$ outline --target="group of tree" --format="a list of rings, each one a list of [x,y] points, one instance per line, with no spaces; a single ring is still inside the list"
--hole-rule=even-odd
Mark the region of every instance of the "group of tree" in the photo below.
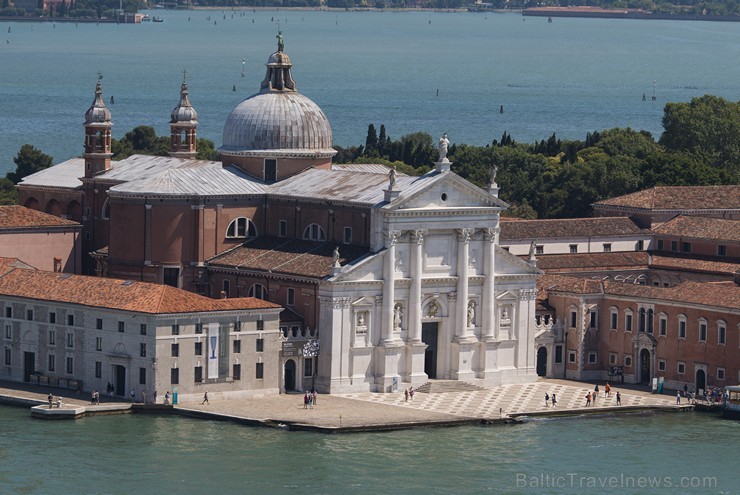
[[[591,203],[660,185],[715,185],[740,183],[740,102],[731,102],[716,96],[705,95],[685,103],[670,103],[665,106],[663,120],[664,131],[657,142],[649,132],[618,128],[588,133],[584,140],[560,140],[554,132],[548,139],[529,143],[517,143],[508,132],[484,147],[455,143],[447,150],[453,171],[481,187],[488,187],[493,169],[497,170],[496,181],[500,189],[500,197],[511,204],[508,214],[525,218],[561,218],[591,216]],[[392,140],[382,124],[378,130],[370,123],[364,145],[337,148],[336,163],[383,163],[409,175],[421,175],[430,171],[438,157],[438,149],[430,133],[417,132]],[[133,154],[168,155],[170,137],[157,135],[151,126],[139,126],[112,142],[113,160],[120,160]],[[15,185],[24,177],[50,166],[53,158],[25,143],[14,160],[17,169],[0,182],[0,204],[12,204],[16,201]],[[219,155],[212,141],[201,138],[197,141],[198,159],[219,160]]]
[[[684,103],[668,103],[664,109],[663,126],[665,130],[657,142],[649,132],[618,128],[588,133],[584,140],[561,140],[554,134],[547,139],[530,143],[517,143],[508,132],[485,147],[454,143],[447,152],[454,172],[482,187],[488,186],[493,168],[497,169],[496,181],[501,189],[500,197],[513,205],[509,213],[527,218],[562,218],[588,216],[592,214],[591,203],[659,185],[711,185],[740,183],[740,102],[730,102],[722,98],[708,95]],[[364,146],[338,148],[337,162],[367,163],[372,162],[395,165],[400,172],[415,175],[426,173],[437,158],[437,150],[431,135],[424,133],[406,135],[395,141],[388,136],[384,125],[380,126],[380,135],[371,123]]]
[[[16,7],[11,7],[8,0],[2,0],[0,11],[0,16],[26,16],[60,18],[94,18],[115,17],[121,5],[118,0],[67,0],[47,5],[43,0],[37,0],[36,8],[32,10]],[[145,6],[145,2],[141,0],[123,0],[122,5],[124,12],[132,13]]]

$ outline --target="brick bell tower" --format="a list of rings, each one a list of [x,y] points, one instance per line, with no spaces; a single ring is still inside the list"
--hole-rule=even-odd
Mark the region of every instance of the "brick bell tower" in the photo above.
[[[104,104],[102,96],[102,75],[99,72],[94,101],[85,114],[85,144],[83,157],[85,161],[85,177],[89,178],[110,169],[111,163],[111,114]]]
[[[181,87],[180,99],[178,105],[171,111],[170,129],[171,133],[170,140],[170,150],[169,154],[174,157],[192,159],[196,158],[197,152],[197,113],[189,101],[186,79],[187,72],[183,70],[183,81]]]

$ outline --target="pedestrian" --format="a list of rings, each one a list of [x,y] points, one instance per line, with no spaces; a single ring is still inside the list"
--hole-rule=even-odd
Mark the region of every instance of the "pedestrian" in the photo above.
[[[596,400],[599,392],[595,391],[593,392],[592,393],[592,403],[595,407],[596,404]]]
[[[146,404],[146,388],[143,388],[142,391],[142,403]]]
[[[98,405],[100,404],[99,395],[99,391],[96,389],[94,392],[94,397],[96,405]]]
[[[157,400],[157,392],[155,389],[152,396],[153,403],[156,404]]]
[[[92,391],[91,393],[91,397],[90,404],[94,404],[95,402],[95,391]]]
[[[132,388],[130,392],[130,397],[131,403],[134,403],[135,399],[135,392],[133,388]]]
[[[591,393],[589,392],[588,391],[585,397],[586,401],[586,402],[585,406],[587,407],[591,405]]]
[[[309,409],[313,409],[313,397],[310,393],[308,396],[308,405]]]
[[[556,396],[556,395],[554,392],[551,397],[552,402],[552,406],[555,407],[557,403]]]
[[[617,391],[616,394],[616,404],[617,406],[621,406],[621,395],[619,391]]]
[[[47,397],[49,405],[49,409],[51,409],[53,406],[53,396],[50,392]]]
[[[605,397],[610,397],[610,392],[611,388],[609,383],[607,382],[605,385]]]
[[[545,406],[548,407],[549,407],[550,396],[547,392],[545,395]]]
[[[308,394],[307,391],[304,395],[304,409],[308,409],[308,403],[309,401]]]
[[[204,403],[209,403],[208,394],[205,390],[203,400],[201,405],[206,404]]]
[[[683,391],[684,391],[684,395],[687,395],[688,391],[688,385],[686,384],[684,384]]]
[[[315,389],[312,392],[313,405],[316,405],[317,403],[317,393]]]
[[[680,391],[677,391],[676,398],[676,404],[679,405],[680,405],[681,401],[681,395]]]
[[[411,399],[413,400],[415,391],[413,387],[410,387],[409,390],[409,394]]]
[[[169,405],[170,399],[170,391],[167,391],[164,397],[164,403],[165,405]]]
[[[408,402],[409,398],[409,393],[408,389],[404,389],[404,392],[405,402]]]

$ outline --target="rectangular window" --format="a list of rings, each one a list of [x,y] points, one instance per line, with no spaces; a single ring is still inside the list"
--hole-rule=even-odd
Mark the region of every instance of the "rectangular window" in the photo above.
[[[280,220],[279,223],[279,237],[283,237],[287,236],[287,221],[285,220]]]
[[[140,335],[147,335],[147,325],[145,324],[140,324]]]
[[[26,320],[31,321],[33,321],[33,315],[34,317],[33,309],[27,309],[26,312]]]
[[[719,327],[718,325],[718,343],[721,344],[725,344],[726,342],[726,329],[724,325],[720,325]]]
[[[95,377],[98,378],[102,378],[102,362],[98,361],[96,361],[95,364]]]
[[[276,181],[277,173],[277,161],[274,159],[265,159],[264,166],[265,166],[264,177],[264,181],[267,183],[273,183]]]
[[[179,344],[171,344],[171,357],[179,357]]]
[[[171,368],[171,372],[170,383],[174,385],[180,384],[179,383],[179,369],[177,368]]]
[[[96,337],[96,351],[102,351],[103,344],[102,343],[102,337]]]
[[[658,367],[659,371],[664,372],[666,371],[666,361],[664,360],[659,360],[658,363]]]
[[[232,368],[232,379],[235,380],[240,380],[241,378],[241,364],[234,364]]]
[[[179,279],[180,269],[177,267],[172,267],[168,268],[166,266],[163,270],[163,284],[166,285],[177,288],[179,287]]]
[[[194,367],[194,382],[197,383],[201,383],[203,379],[203,367],[201,366],[198,366]]]
[[[618,315],[616,311],[612,311],[610,317],[611,315],[610,322],[610,329],[615,331],[618,327]]]
[[[679,321],[678,332],[678,337],[684,339],[686,338],[686,321],[682,320]]]
[[[657,250],[661,250],[661,252],[664,248],[664,240],[662,239],[658,239],[657,242]]]
[[[576,353],[573,351],[569,351],[568,355],[568,359],[569,363],[575,363],[576,361]]]
[[[723,368],[718,368],[717,371],[717,379],[720,380],[725,380],[725,369]]]
[[[118,332],[120,333],[124,333],[125,330],[125,326],[123,321],[119,321],[118,324]]]
[[[305,377],[309,377],[313,375],[313,358],[306,358],[304,361],[304,375]]]
[[[625,355],[624,358],[624,366],[627,367],[631,367],[632,365],[632,357],[628,355]]]
[[[685,363],[679,362],[677,365],[677,370],[678,374],[684,374],[685,372]]]
[[[570,326],[571,328],[575,328],[577,323],[577,312],[575,311],[571,311],[570,314]]]
[[[691,251],[691,243],[687,242],[682,242],[681,245],[681,252],[686,253],[690,253]]]
[[[11,366],[12,360],[12,352],[10,348],[5,348],[4,351],[4,364],[7,366]]]
[[[145,367],[140,367],[139,370],[139,384],[144,385],[146,384],[146,379],[147,371]]]
[[[344,244],[348,244],[352,242],[352,228],[350,227],[344,227]]]
[[[610,243],[604,243],[603,246],[603,252],[611,252],[612,248],[612,244]]]
[[[720,256],[726,256],[727,254],[727,250],[725,245],[718,245],[717,248],[717,255]]]
[[[196,323],[195,328],[195,334],[202,334],[203,332],[203,324],[201,323]]]
[[[588,355],[588,362],[589,364],[593,364],[597,362],[597,353],[591,352]]]
[[[625,315],[625,331],[631,332],[632,330],[632,324],[633,314],[629,313]]]
[[[48,371],[53,372],[55,371],[55,355],[53,354],[49,354],[48,357]]]
[[[55,345],[55,330],[49,330],[48,335],[48,344],[51,345]]]
[[[12,339],[12,325],[10,324],[6,324],[5,327],[5,339],[9,339],[8,340]]]
[[[556,345],[555,348],[555,363],[557,364],[561,364],[563,360],[563,349],[562,345]]]
[[[202,354],[203,345],[202,342],[195,342],[194,345],[194,354],[197,356],[203,355]]]
[[[264,352],[264,340],[263,338],[260,338],[256,339],[256,352]]]
[[[295,304],[295,289],[291,288],[287,288],[287,299],[286,304],[289,306],[294,306]]]
[[[140,357],[146,357],[147,353],[147,344],[145,343],[140,343]]]
[[[97,318],[96,321],[96,329],[98,330],[102,330],[103,328],[103,321],[101,318]]]
[[[578,245],[576,244],[573,244],[569,245],[569,250],[571,254],[576,254],[578,251]]]
[[[75,319],[73,314],[69,314],[68,316],[67,314],[67,325],[70,326],[74,326],[75,324]]]
[[[644,250],[644,240],[638,240],[636,244],[636,251],[640,251]]]
[[[66,336],[66,346],[69,348],[74,348],[74,333],[70,332],[68,332]]]
[[[54,312],[50,312],[49,315],[49,323],[54,324],[56,323],[56,313]]]
[[[597,328],[598,325],[597,320],[597,314],[594,310],[589,313],[589,328],[593,329]]]
[[[256,329],[259,331],[263,331],[264,329],[264,320],[260,320],[262,319],[256,321]]]
[[[707,337],[707,324],[703,322],[701,322],[699,326],[699,341],[701,342],[705,342]]]
[[[673,240],[670,242],[671,251],[678,251],[678,245],[677,241]]]
[[[180,331],[179,324],[173,324],[171,328],[172,334],[173,335],[179,335]]]
[[[9,306],[5,308],[5,317],[8,318],[12,318],[12,307]]]
[[[535,245],[535,254],[540,255],[544,254],[544,245]]]
[[[258,379],[263,379],[264,369],[264,363],[256,363],[256,371],[255,378]]]
[[[617,361],[617,354],[615,353],[610,353],[609,358],[609,364],[612,365],[616,365]]]
[[[661,317],[659,321],[659,335],[662,336],[666,336],[667,334],[667,318]]]
[[[238,354],[241,353],[241,340],[234,340],[233,343],[233,352],[234,354]]]
[[[66,373],[69,374],[73,374],[74,372],[74,358],[72,357],[66,357]]]

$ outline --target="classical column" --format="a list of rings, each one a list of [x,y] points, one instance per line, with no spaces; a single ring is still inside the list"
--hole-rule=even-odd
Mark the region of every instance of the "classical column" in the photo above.
[[[483,339],[487,340],[491,340],[495,339],[495,313],[496,309],[495,292],[495,250],[496,238],[499,228],[488,228],[484,230],[484,278],[482,312]]]
[[[465,228],[467,229],[458,229],[458,266],[457,305],[456,318],[455,322],[456,326],[456,337],[458,341],[464,341],[470,338],[467,327],[467,308],[469,291],[468,286],[469,243],[474,230]]]
[[[382,321],[382,333],[381,344],[385,345],[393,343],[395,288],[395,248],[400,233],[397,231],[389,231],[385,234],[386,238],[386,252],[384,268],[383,302]]]
[[[408,340],[413,343],[421,343],[421,287],[422,269],[423,243],[426,230],[416,230],[412,232],[411,241],[412,241],[410,274],[411,278],[410,296],[408,306]]]
[[[152,204],[145,204],[145,230],[144,263],[146,265],[151,265],[151,235],[152,213]]]

